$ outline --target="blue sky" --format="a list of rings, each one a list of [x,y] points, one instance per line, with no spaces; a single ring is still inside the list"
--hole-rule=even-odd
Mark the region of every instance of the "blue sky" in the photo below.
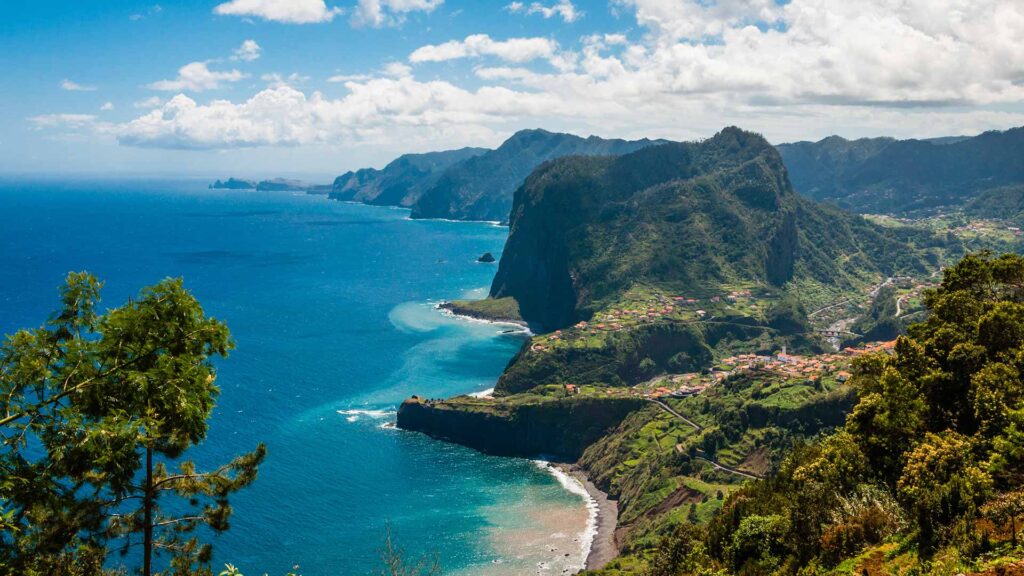
[[[383,164],[399,153],[475,145],[493,146],[519,128],[534,127],[619,137],[700,138],[730,123],[762,132],[773,141],[820,138],[829,134],[919,136],[972,133],[1024,125],[1024,6],[1009,0],[912,0],[907,2],[816,0],[545,0],[538,2],[431,0],[196,0],[160,3],[112,0],[92,1],[5,2],[0,8],[0,65],[5,72],[0,98],[0,173],[298,176],[325,179],[349,168]]]

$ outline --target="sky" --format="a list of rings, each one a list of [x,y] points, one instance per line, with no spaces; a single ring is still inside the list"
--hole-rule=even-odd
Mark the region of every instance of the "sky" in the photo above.
[[[518,129],[536,128],[607,137],[689,139],[707,138],[728,124],[759,132],[773,142],[820,139],[829,135],[919,137],[972,134],[1024,125],[1024,3],[1020,0],[185,0],[9,0],[0,4],[0,174],[298,177],[325,181],[349,169],[382,166],[399,154],[473,146],[494,147]]]

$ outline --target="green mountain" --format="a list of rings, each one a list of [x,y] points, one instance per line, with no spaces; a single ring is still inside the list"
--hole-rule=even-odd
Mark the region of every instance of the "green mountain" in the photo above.
[[[550,162],[535,171],[515,194],[508,240],[489,294],[492,299],[511,298],[518,302],[520,317],[546,331],[562,328],[587,319],[614,302],[640,281],[668,292],[703,297],[726,292],[737,286],[755,286],[771,292],[795,280],[845,289],[863,285],[865,278],[923,272],[937,261],[924,248],[939,248],[943,243],[926,232],[877,226],[840,210],[815,203],[793,192],[780,153],[761,136],[729,127],[710,139],[699,143],[670,143],[646,148],[620,157],[569,157]]]
[[[545,161],[571,155],[621,155],[658,143],[647,139],[632,141],[599,138],[594,136],[586,138],[568,134],[554,133],[537,129],[517,132],[496,149],[461,162],[448,169],[412,206],[412,218],[440,218],[464,220],[486,220],[507,222],[514,191],[532,171]]]
[[[332,199],[361,202],[376,205],[411,206],[423,193],[433,185],[444,171],[452,165],[487,152],[487,149],[466,147],[458,150],[402,155],[381,169],[367,168],[348,172],[336,178],[329,196]]]
[[[970,138],[944,138],[928,140],[897,140],[886,138],[847,140],[835,136],[816,142],[800,142],[778,146],[796,190],[815,200],[832,202],[858,212],[873,213],[899,213],[961,205],[988,191],[1008,186],[1024,184],[1024,127],[1003,131],[992,131]]]
[[[968,202],[964,208],[964,212],[969,215],[985,218],[1010,220],[1019,224],[1024,224],[1024,184],[989,189]]]

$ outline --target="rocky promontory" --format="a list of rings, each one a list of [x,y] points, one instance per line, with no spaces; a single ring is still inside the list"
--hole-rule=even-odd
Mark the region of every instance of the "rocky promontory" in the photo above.
[[[459,397],[448,400],[427,400],[413,396],[401,404],[397,417],[397,426],[402,429],[421,432],[433,437],[467,446],[488,454],[521,457],[538,457],[574,462],[587,447],[617,425],[630,413],[643,407],[646,402],[633,398],[560,397],[520,395],[512,399]]]
[[[219,179],[209,185],[210,189],[250,190],[265,191],[300,191],[312,194],[328,194],[331,190],[331,185],[322,185],[310,184],[299,180],[280,178],[269,179],[258,181],[231,177],[225,181]]]
[[[526,326],[520,314],[517,302],[513,298],[493,299],[489,298],[481,300],[457,300],[444,302],[438,305],[439,309],[447,311],[455,315],[474,319],[494,322],[511,323]]]
[[[211,189],[256,189],[257,183],[254,181],[242,179],[238,179],[232,177],[224,181],[218,179],[208,187]]]

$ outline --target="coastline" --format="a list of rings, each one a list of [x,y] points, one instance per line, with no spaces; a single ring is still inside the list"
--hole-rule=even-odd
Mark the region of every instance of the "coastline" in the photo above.
[[[587,525],[580,535],[581,554],[579,571],[600,569],[619,555],[615,540],[618,516],[618,503],[594,485],[584,470],[573,464],[559,463],[535,460],[537,465],[547,469],[567,491],[580,495],[583,499],[588,513]],[[442,314],[461,320],[496,325],[511,326],[528,335],[533,335],[526,322],[519,320],[493,318],[456,311],[447,300],[437,304],[433,307]],[[469,394],[476,397],[487,397],[493,394],[493,388]]]
[[[434,308],[444,315],[461,320],[496,325],[511,326],[517,328],[517,332],[522,332],[529,335],[533,334],[526,322],[520,320],[492,318],[481,315],[475,315],[461,311],[457,311],[453,309],[450,301],[444,301],[435,305]]]
[[[617,527],[618,511],[617,501],[612,500],[591,481],[585,471],[573,464],[559,463],[536,460],[537,465],[547,469],[563,486],[567,491],[580,495],[585,501],[588,512],[588,524],[580,536],[582,554],[580,571],[600,569],[619,554],[615,541],[615,531]],[[434,308],[445,315],[465,321],[476,322],[497,325],[513,326],[529,335],[533,334],[525,322],[513,320],[488,318],[457,312],[450,307],[449,302],[440,302]],[[493,393],[493,388],[469,395],[478,397],[486,397]]]
[[[585,471],[575,465],[560,463],[552,463],[552,467],[556,468],[576,481],[586,492],[589,498],[588,507],[591,512],[591,520],[588,524],[587,535],[590,538],[583,569],[588,570],[600,569],[617,556],[619,552],[615,542],[615,531],[617,526],[618,508],[617,501],[609,499],[608,495],[595,486],[590,480]]]

